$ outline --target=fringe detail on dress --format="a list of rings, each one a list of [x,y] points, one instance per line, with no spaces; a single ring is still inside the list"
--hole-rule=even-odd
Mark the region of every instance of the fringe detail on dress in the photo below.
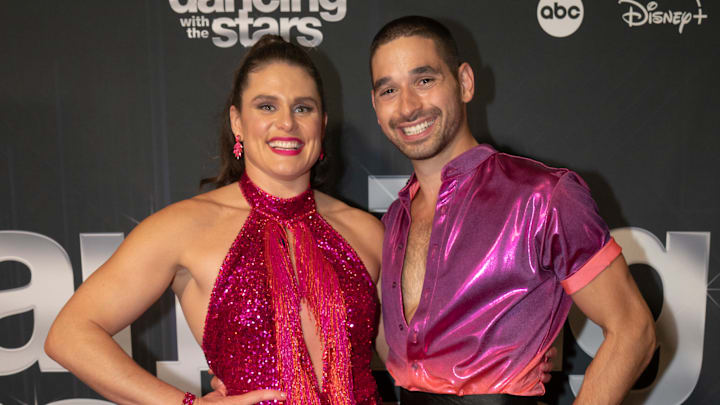
[[[286,231],[280,223],[268,221],[264,234],[265,258],[275,314],[275,329],[278,351],[278,367],[281,379],[281,388],[287,395],[287,403],[291,405],[320,405],[319,389],[313,367],[306,367],[302,360],[306,349],[300,318],[300,301],[304,298],[314,318],[323,349],[323,391],[333,405],[353,405],[354,401],[351,368],[351,348],[346,326],[346,307],[337,276],[318,248],[307,225],[302,222],[293,222],[286,224],[295,237],[295,257],[297,278],[294,274]]]

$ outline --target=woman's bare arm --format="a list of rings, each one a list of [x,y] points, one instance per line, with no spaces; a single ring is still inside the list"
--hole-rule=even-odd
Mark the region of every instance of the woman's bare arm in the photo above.
[[[198,231],[194,218],[198,202],[186,201],[171,206],[153,215],[135,228],[111,258],[83,283],[61,311],[51,329],[46,342],[46,351],[53,358],[107,399],[120,404],[181,404],[185,393],[163,382],[137,365],[112,339],[113,335],[136,319],[153,304],[171,283],[176,273],[183,265],[181,256],[193,239],[193,234]],[[195,402],[237,404],[249,404],[268,399],[282,399],[281,393],[275,391],[252,392],[242,396],[219,398],[211,396]]]
[[[160,296],[170,283],[179,265],[179,253],[182,243],[168,243],[168,235],[183,235],[184,221],[172,218],[184,211],[182,206],[169,207],[145,220],[132,231],[113,256],[82,284],[57,317],[48,335],[45,348],[49,355],[106,398],[117,403],[181,403],[183,395],[180,391],[160,381],[137,365],[110,337],[136,319]]]

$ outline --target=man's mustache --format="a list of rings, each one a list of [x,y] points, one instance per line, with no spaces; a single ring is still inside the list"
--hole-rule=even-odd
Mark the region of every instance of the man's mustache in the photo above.
[[[396,128],[399,124],[407,122],[412,122],[417,120],[422,117],[437,117],[443,115],[440,109],[436,107],[431,107],[431,108],[420,110],[416,110],[410,115],[400,115],[399,117],[390,119],[389,124],[391,128]]]

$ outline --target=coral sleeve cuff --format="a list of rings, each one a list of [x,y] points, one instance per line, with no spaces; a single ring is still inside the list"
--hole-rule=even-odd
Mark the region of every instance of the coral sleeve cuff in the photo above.
[[[588,284],[599,274],[616,258],[621,254],[622,248],[615,242],[614,238],[610,238],[610,240],[577,271],[560,283],[566,292],[570,295],[578,291]]]

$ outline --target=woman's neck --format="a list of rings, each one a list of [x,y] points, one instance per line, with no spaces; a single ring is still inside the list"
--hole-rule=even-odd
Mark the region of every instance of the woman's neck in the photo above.
[[[245,172],[253,183],[258,187],[267,193],[280,198],[292,198],[306,191],[310,182],[310,173],[308,172],[292,178],[281,178],[276,176],[272,176],[256,168],[246,166]]]

